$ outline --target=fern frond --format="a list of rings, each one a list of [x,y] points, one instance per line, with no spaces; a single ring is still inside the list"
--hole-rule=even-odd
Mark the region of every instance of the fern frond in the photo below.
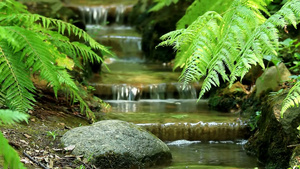
[[[215,27],[221,19],[221,16],[215,12],[208,12],[201,16],[186,29],[176,30],[162,36],[161,39],[164,40],[159,46],[168,45],[174,45],[174,48],[177,49],[177,53],[175,61],[174,69],[178,67],[183,67],[188,59],[196,51],[208,52],[209,48],[203,45],[211,43],[207,43],[215,40],[216,36],[214,35],[216,29]],[[201,59],[205,59],[205,57],[201,57]]]
[[[158,11],[164,7],[166,6],[170,6],[173,2],[175,4],[180,0],[155,0],[153,1],[157,4],[156,5],[152,7],[152,8],[147,11],[150,12],[154,12]]]
[[[26,121],[27,124],[28,122],[29,115],[27,114],[16,111],[11,110],[7,109],[0,109],[0,124],[9,124],[7,125],[13,124],[17,122],[18,123],[22,121]]]
[[[90,45],[93,49],[105,52],[106,53],[111,55],[115,55],[114,54],[110,52],[107,48],[102,45],[101,45],[88,35],[86,32],[79,28],[69,23],[67,23],[63,21],[49,18],[36,14],[27,14],[19,13],[21,14],[7,15],[0,17],[0,22],[7,24],[12,23],[10,22],[18,23],[18,25],[22,25],[25,22],[29,24],[29,25],[33,25],[37,23],[37,22],[41,22],[41,26],[42,26],[47,29],[54,28],[52,27],[57,28],[57,32],[61,34],[65,34],[71,35],[71,32],[72,33],[80,38],[81,38]]]
[[[80,107],[81,113],[85,112],[86,116],[91,119],[94,120],[95,117],[93,113],[90,109],[88,105],[81,96],[78,88],[65,69],[62,69],[57,71],[58,78],[61,84],[63,85],[62,88],[67,95],[69,99],[72,104],[76,101],[79,101],[79,105]]]
[[[60,87],[59,88],[60,85],[56,75],[52,73],[55,72],[56,67],[54,66],[56,56],[52,56],[54,55],[58,55],[55,53],[50,49],[54,47],[48,43],[47,43],[33,32],[27,30],[20,27],[12,26],[2,26],[3,31],[7,31],[6,35],[10,35],[10,36],[15,39],[11,40],[17,42],[19,47],[18,51],[22,51],[22,58],[24,61],[27,68],[32,68],[32,73],[37,72],[41,73],[40,74],[41,78],[47,80],[54,89],[55,93],[57,93],[57,91]],[[10,39],[12,38],[7,38]]]
[[[178,21],[176,25],[176,29],[183,29],[185,28],[194,22],[198,17],[202,15],[208,11],[214,11],[218,13],[222,13],[231,5],[232,1],[233,0],[195,0],[188,8],[186,11],[186,14]]]
[[[0,9],[1,13],[5,13],[6,15],[8,14],[25,13],[30,13],[26,10],[26,6],[20,3],[16,3],[15,1],[7,0],[3,1],[1,1],[0,4]]]
[[[10,146],[8,142],[5,138],[1,132],[0,133],[0,157],[3,157],[4,161],[4,168],[12,168],[25,169],[25,168],[21,162],[17,152]],[[13,124],[16,122],[26,121],[27,122],[29,115],[16,111],[0,109],[0,124]]]
[[[232,84],[239,76],[243,77],[247,73],[250,68],[250,64],[254,64],[259,63],[264,68],[263,60],[263,56],[266,55],[276,56],[279,44],[278,39],[279,39],[278,32],[278,27],[284,27],[290,24],[295,24],[297,16],[299,16],[300,12],[294,9],[299,8],[300,2],[298,1],[290,1],[285,4],[277,13],[273,15],[260,26],[256,28],[256,29],[252,34],[252,36],[245,45],[240,52],[239,57],[236,61],[236,65],[231,72],[230,79],[231,77],[230,84]],[[288,13],[288,16],[284,15]],[[299,23],[299,18],[298,21]]]
[[[0,80],[1,92],[5,94],[5,98],[7,102],[10,109],[19,111],[24,112],[29,109],[32,109],[32,105],[35,100],[33,97],[34,89],[35,89],[27,73],[26,67],[23,63],[20,58],[20,54],[16,53],[12,53],[9,45],[1,38],[0,45],[0,75],[1,73]]]
[[[286,110],[292,107],[299,107],[300,99],[300,81],[298,81],[289,91],[286,97],[283,101],[282,104],[282,108],[280,113],[281,115],[282,118],[285,111],[286,113]]]
[[[0,108],[2,108],[5,104],[5,96],[0,90]]]
[[[79,59],[82,57],[84,63],[86,63],[89,61],[93,63],[93,62],[97,62],[98,63],[103,62],[103,59],[98,55],[89,47],[81,43],[77,42],[70,42],[68,38],[56,32],[50,31],[43,31],[42,36],[44,36],[51,44],[55,44],[55,46],[57,49],[61,54],[64,53],[63,57],[67,56],[72,57],[76,65],[77,66],[81,68],[81,64],[79,63]]]
[[[11,168],[26,169],[26,167],[24,167],[23,163],[20,162],[20,159],[17,152],[10,146],[8,142],[5,138],[1,132],[0,133],[0,149],[1,149],[0,153],[0,157],[3,157],[4,161],[4,168]]]

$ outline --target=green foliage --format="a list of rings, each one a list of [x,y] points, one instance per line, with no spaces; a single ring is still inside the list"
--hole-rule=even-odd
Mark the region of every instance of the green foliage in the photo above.
[[[26,121],[26,123],[28,123],[27,118],[28,120],[29,116],[28,114],[21,113],[17,111],[8,110],[0,109],[0,124],[14,124],[16,122]]]
[[[159,45],[173,45],[177,51],[177,55],[175,61],[175,67],[182,67],[183,69],[180,80],[186,83],[200,80],[203,76],[204,78],[199,98],[206,92],[210,90],[212,86],[220,86],[220,78],[224,81],[229,81],[231,86],[238,78],[242,79],[252,66],[259,64],[263,69],[265,66],[263,60],[266,56],[270,58],[276,58],[279,45],[278,38],[279,40],[278,30],[291,24],[295,27],[299,23],[300,15],[300,0],[290,0],[277,12],[267,19],[264,16],[268,13],[266,6],[269,1],[259,0],[235,0],[229,8],[223,15],[216,12],[209,11],[198,18],[187,28],[170,32],[160,38],[164,41]],[[289,100],[283,104],[282,113],[286,110],[288,104],[293,105],[291,101],[296,101],[300,99],[298,91],[300,83],[294,86],[288,96]]]
[[[153,12],[158,11],[164,7],[166,6],[170,6],[173,2],[175,4],[180,0],[155,0],[153,1],[157,4],[151,8],[148,12]]]
[[[215,11],[219,13],[222,13],[231,5],[232,1],[233,0],[195,0],[188,8],[185,15],[177,22],[177,29],[182,29],[187,27],[185,26],[188,26],[193,22],[200,16],[204,14],[205,12],[210,11]]]
[[[259,120],[261,117],[261,111],[256,111],[255,114],[255,116],[250,118],[250,120],[249,125],[251,129],[249,130],[253,131],[258,127],[257,124]]]
[[[32,107],[35,101],[34,96],[35,88],[29,76],[34,74],[47,81],[49,86],[53,88],[56,96],[59,89],[66,92],[72,102],[78,101],[82,112],[86,112],[86,114],[89,118],[93,118],[93,114],[86,103],[83,99],[75,82],[65,68],[56,64],[56,60],[69,57],[74,60],[75,66],[82,68],[80,61],[82,57],[83,62],[91,61],[92,62],[102,62],[102,58],[96,54],[93,50],[99,50],[106,53],[111,54],[109,50],[99,44],[85,32],[69,23],[35,14],[30,14],[23,5],[13,0],[0,1],[0,74],[0,92],[4,97],[5,103],[10,109],[25,112]],[[70,42],[66,35],[78,37],[85,41],[87,45],[77,42]],[[1,95],[0,102],[1,104]]]
[[[300,42],[297,41],[297,39],[292,39],[288,38],[281,42],[280,41],[281,48],[280,46],[279,52],[281,55],[281,56],[285,62],[285,64],[289,66],[290,67],[289,70],[290,70],[294,73],[298,73],[299,75],[300,69],[299,70],[300,64],[300,52],[299,45],[300,47]]]
[[[0,133],[0,157],[4,159],[4,169],[10,168],[15,169],[13,168],[19,169],[23,169],[25,168],[21,162],[17,152],[10,146],[8,142],[5,138],[1,132]],[[9,110],[0,109],[0,124],[14,124],[15,122],[26,121],[26,123],[28,119],[28,115],[26,114],[15,111]]]
[[[47,134],[47,136],[51,136],[53,140],[54,142],[56,138],[56,136],[59,134],[55,131],[48,131]]]

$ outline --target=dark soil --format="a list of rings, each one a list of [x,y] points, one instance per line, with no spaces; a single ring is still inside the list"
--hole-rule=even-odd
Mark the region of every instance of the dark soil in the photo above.
[[[46,88],[43,89],[39,88],[36,100],[37,100],[33,110],[29,111],[30,116],[28,124],[24,122],[23,123],[9,126],[0,126],[0,130],[9,141],[9,143],[19,153],[21,160],[27,168],[43,168],[38,164],[29,159],[30,157],[31,157],[39,163],[49,168],[79,168],[83,166],[86,168],[95,168],[87,164],[89,160],[71,155],[69,151],[64,150],[64,146],[60,144],[60,139],[63,134],[70,129],[76,127],[89,124],[89,120],[79,113],[79,105],[71,105],[67,102],[65,97],[61,95],[56,99],[52,91]],[[29,155],[29,158],[25,156],[25,154]],[[0,162],[0,169],[1,167],[1,160]]]

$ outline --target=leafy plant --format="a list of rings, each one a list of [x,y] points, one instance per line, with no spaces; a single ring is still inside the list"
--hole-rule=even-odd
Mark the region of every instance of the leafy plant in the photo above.
[[[47,136],[51,136],[53,140],[54,142],[56,138],[56,136],[59,134],[55,131],[48,131],[47,134]]]
[[[261,111],[257,111],[256,110],[255,115],[254,117],[250,119],[249,125],[251,129],[249,130],[253,131],[258,127],[257,124],[259,120],[261,117]]]
[[[151,8],[148,12],[153,12],[158,11],[164,7],[166,6],[170,6],[173,2],[175,4],[180,0],[155,0],[153,1],[157,4]]]
[[[205,12],[210,11],[215,11],[219,13],[222,13],[231,5],[232,1],[233,0],[195,0],[188,8],[186,11],[186,13],[177,23],[176,27],[177,29],[181,29],[185,28],[194,22],[197,18],[205,13]]]
[[[281,47],[279,49],[279,53],[283,53],[282,58],[284,59],[285,63],[285,64],[290,66],[290,70],[296,73],[298,73],[300,72],[299,68],[300,64],[300,49],[299,51],[300,42],[297,42],[297,39],[292,39],[288,38],[281,42],[280,43]],[[288,61],[285,61],[286,60]]]
[[[21,162],[17,152],[10,146],[7,140],[0,131],[0,158],[1,156],[4,160],[4,169],[10,168],[14,168],[23,169],[25,168]],[[16,122],[25,121],[26,121],[26,123],[29,116],[27,114],[21,113],[17,111],[8,110],[0,109],[0,124],[4,124],[5,125],[9,124],[13,124]]]
[[[266,56],[277,61],[277,53],[279,45],[279,40],[278,29],[285,28],[291,23],[295,28],[300,18],[300,0],[290,0],[278,11],[267,19],[264,15],[269,15],[266,6],[269,0],[234,0],[228,10],[222,14],[212,11],[207,12],[198,18],[187,28],[170,32],[161,37],[163,41],[160,46],[168,45],[173,46],[178,51],[175,60],[175,67],[182,67],[183,69],[180,79],[184,84],[194,81],[199,81],[203,76],[204,78],[199,98],[206,92],[210,90],[212,86],[220,86],[220,80],[227,81],[232,85],[238,78],[242,79],[252,66],[259,64],[263,69],[265,66],[263,60]],[[286,109],[297,104],[300,99],[300,83],[296,83],[283,103],[282,114],[286,111]]]
[[[111,53],[105,47],[99,44],[85,32],[69,23],[35,14],[32,14],[27,11],[25,6],[14,0],[5,0],[0,2],[0,92],[4,95],[5,105],[9,108],[21,112],[25,112],[32,108],[35,101],[34,97],[35,89],[34,85],[30,78],[33,74],[48,82],[48,86],[52,87],[56,96],[58,91],[63,91],[69,96],[71,104],[77,101],[80,103],[81,112],[85,112],[88,118],[93,118],[94,116],[88,105],[83,99],[75,82],[69,74],[66,68],[56,63],[56,59],[63,59],[68,58],[73,60],[76,67],[82,68],[80,60],[82,59],[85,64],[87,61],[96,62],[102,62],[102,58],[96,54],[93,50],[99,50],[106,53]],[[80,37],[87,45],[77,42],[70,42],[68,37],[64,35]]]

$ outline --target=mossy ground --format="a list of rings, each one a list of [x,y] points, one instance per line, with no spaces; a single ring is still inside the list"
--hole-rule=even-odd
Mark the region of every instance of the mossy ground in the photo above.
[[[62,95],[56,99],[51,91],[47,89],[38,89],[37,103],[34,107],[34,110],[29,111],[30,116],[28,124],[24,122],[15,125],[5,126],[1,125],[0,130],[8,140],[10,145],[18,152],[22,161],[26,162],[25,166],[28,168],[37,168],[38,166],[25,157],[23,153],[24,151],[41,163],[50,168],[58,167],[59,168],[67,168],[65,167],[75,168],[79,167],[81,164],[76,163],[76,157],[68,155],[68,152],[64,151],[59,139],[68,129],[84,125],[88,125],[89,121],[79,113],[79,107],[76,105],[71,106]],[[3,165],[3,159],[0,158],[0,169]]]

